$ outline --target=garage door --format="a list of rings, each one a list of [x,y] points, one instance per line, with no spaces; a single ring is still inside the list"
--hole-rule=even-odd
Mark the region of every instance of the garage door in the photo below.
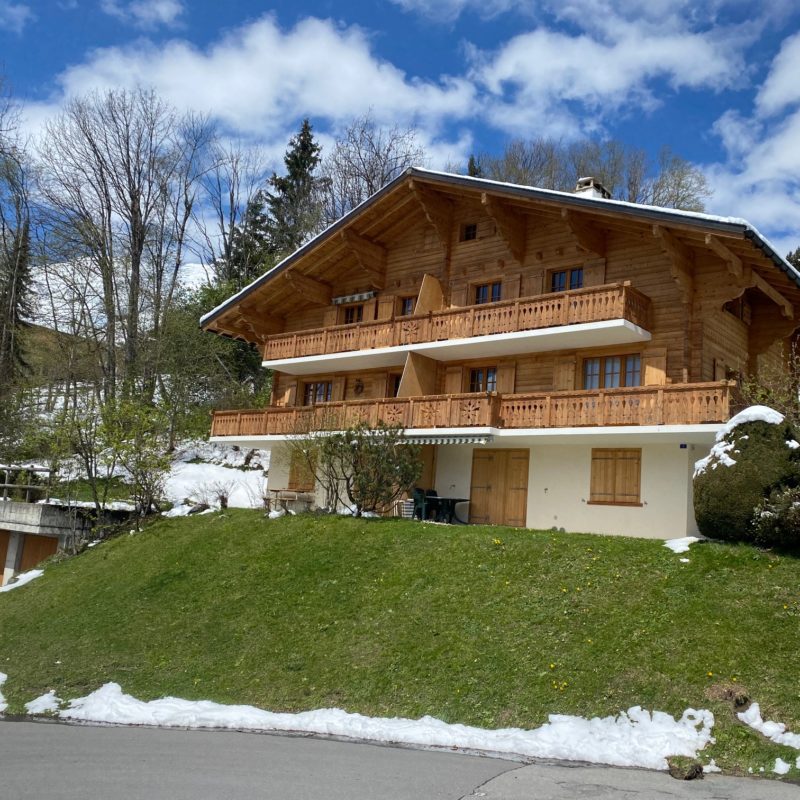
[[[47,557],[56,553],[58,546],[58,538],[54,537],[49,537],[26,534],[24,538],[20,563],[19,572],[26,572],[34,567]]]

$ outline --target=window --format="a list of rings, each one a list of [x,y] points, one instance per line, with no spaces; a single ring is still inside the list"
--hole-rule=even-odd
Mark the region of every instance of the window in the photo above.
[[[400,374],[396,374],[394,375],[390,375],[390,381],[389,385],[391,394],[389,395],[392,397],[397,397],[399,393],[400,386],[402,375]]]
[[[583,288],[583,267],[551,272],[550,292],[562,292],[568,289],[572,290]]]
[[[332,381],[321,381],[317,382],[306,383],[304,387],[303,404],[307,406],[325,402],[330,402],[332,398]]]
[[[399,316],[409,316],[413,314],[417,298],[413,296],[399,298]]]
[[[476,305],[500,301],[502,296],[502,283],[499,281],[490,283],[475,285],[475,303]]]
[[[583,362],[583,389],[617,388],[624,386],[641,386],[641,358],[639,354],[628,354],[630,355],[586,358]]]
[[[460,241],[472,241],[477,239],[477,223],[468,223],[461,226],[460,237]]]
[[[641,461],[641,449],[617,449],[595,448],[591,453],[590,503],[621,505],[640,505]]]
[[[496,391],[496,367],[482,367],[470,369],[469,382],[469,392],[492,392]]]
[[[344,324],[351,324],[363,321],[364,305],[352,305],[344,307]]]
[[[746,324],[750,325],[752,316],[752,310],[749,302],[742,296],[728,302],[723,306],[724,310],[731,314]]]

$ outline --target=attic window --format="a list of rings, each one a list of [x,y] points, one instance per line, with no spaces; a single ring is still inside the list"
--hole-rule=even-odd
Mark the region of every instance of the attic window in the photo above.
[[[477,223],[467,223],[461,226],[460,241],[472,241],[477,239],[477,232],[478,228]]]

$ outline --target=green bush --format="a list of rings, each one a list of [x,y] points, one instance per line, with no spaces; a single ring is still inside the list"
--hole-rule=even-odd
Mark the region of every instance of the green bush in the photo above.
[[[800,488],[795,486],[773,490],[769,498],[763,501],[755,510],[753,521],[754,540],[756,544],[766,547],[780,547],[790,549],[798,549],[800,545]]]
[[[755,541],[754,512],[773,491],[800,486],[800,450],[790,448],[786,442],[796,438],[788,423],[772,424],[760,420],[738,425],[716,444],[705,464],[696,474],[694,480],[694,501],[695,515],[700,532],[707,537],[733,541]]]

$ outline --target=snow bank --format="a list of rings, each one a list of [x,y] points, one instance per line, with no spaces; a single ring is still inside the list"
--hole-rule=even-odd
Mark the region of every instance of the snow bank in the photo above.
[[[228,445],[200,440],[191,440],[180,444],[176,449],[174,459],[177,462],[199,461],[238,469],[263,470],[268,469],[270,461],[270,451],[256,449],[252,450],[236,448]]]
[[[8,678],[7,674],[0,672],[0,713],[3,713],[7,709],[8,705],[2,693],[2,685],[6,682]]]
[[[734,442],[725,441],[726,437],[739,426],[746,423],[757,421],[761,421],[771,424],[781,424],[784,420],[784,416],[777,411],[766,406],[756,405],[747,408],[732,417],[716,435],[715,442],[707,456],[695,462],[693,478],[701,475],[710,465],[713,470],[720,464],[727,467],[733,466],[736,462],[730,454],[735,446]],[[787,446],[792,447],[791,443],[787,440]]]
[[[688,537],[675,538],[664,542],[664,546],[671,550],[673,552],[677,554],[688,552],[691,544],[700,541],[699,537],[687,536]]]
[[[788,746],[800,751],[800,735],[786,731],[786,724],[772,721],[764,721],[761,715],[759,703],[755,702],[745,711],[737,714],[739,720],[775,743]]]
[[[44,570],[39,569],[35,569],[24,573],[19,574],[16,578],[15,582],[8,584],[0,589],[0,593],[10,591],[21,587],[44,574]]]
[[[788,773],[792,766],[779,757],[775,761],[773,772],[779,775],[784,775]]]
[[[58,711],[59,706],[62,701],[56,695],[54,690],[50,690],[49,692],[25,704],[26,711],[30,714],[41,714],[47,712],[54,712]]]
[[[51,498],[48,500],[41,500],[37,503],[44,505],[51,505],[76,508],[95,509],[95,504],[91,501],[79,501],[73,500],[69,501],[57,498]],[[135,504],[124,501],[107,501],[104,507],[108,510],[127,511],[131,512],[135,511]]]
[[[477,750],[531,757],[577,760],[614,765],[666,769],[668,755],[694,756],[710,742],[714,718],[710,711],[687,709],[679,721],[664,712],[649,712],[637,706],[614,717],[588,719],[563,715],[550,715],[548,723],[533,731],[514,728],[491,730],[444,722],[428,716],[415,720],[400,718],[373,718],[336,709],[324,709],[294,714],[269,712],[250,706],[227,706],[208,701],[190,701],[169,697],[145,703],[123,693],[118,683],[108,683],[88,696],[71,701],[68,709],[59,712],[60,718],[85,721],[187,728],[222,728],[267,731],[288,731],[324,734],[373,741]]]
[[[169,501],[176,505],[181,504],[186,497],[212,505],[216,502],[215,487],[225,486],[228,490],[228,506],[243,508],[260,507],[265,487],[265,477],[261,470],[241,470],[214,464],[202,463],[185,463],[177,462],[173,467],[165,482],[165,493]]]

